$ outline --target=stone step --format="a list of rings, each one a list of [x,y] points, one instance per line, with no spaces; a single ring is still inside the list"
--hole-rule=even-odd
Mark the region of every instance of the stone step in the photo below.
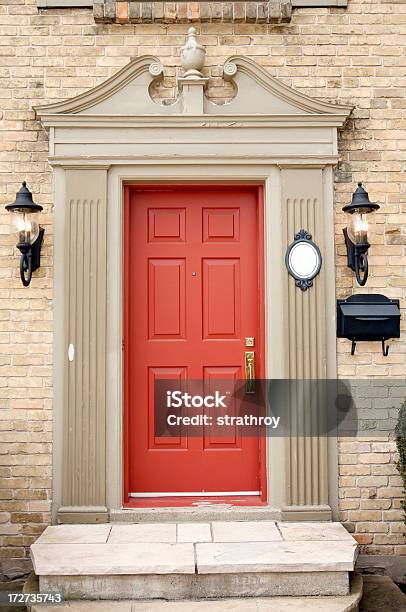
[[[187,507],[156,507],[150,508],[146,507],[129,509],[112,510],[110,513],[110,522],[128,523],[149,522],[195,522],[218,521],[239,521],[246,520],[250,521],[267,520],[280,520],[281,511],[268,506],[236,506],[235,504],[219,503],[214,503],[206,500]]]
[[[345,596],[323,597],[307,597],[243,598],[225,598],[217,600],[181,601],[165,601],[161,600],[147,601],[71,601],[55,606],[43,605],[32,605],[30,612],[297,612],[301,609],[305,612],[357,612],[362,594],[362,577],[357,575],[352,578],[350,594]]]
[[[349,591],[349,574],[354,568],[357,544],[340,523],[276,523],[272,521],[214,521],[209,523],[157,523],[85,525],[63,525],[48,527],[31,549],[35,572],[39,577],[41,592],[62,592],[67,599],[152,599],[170,597],[175,600],[221,597],[347,595]]]

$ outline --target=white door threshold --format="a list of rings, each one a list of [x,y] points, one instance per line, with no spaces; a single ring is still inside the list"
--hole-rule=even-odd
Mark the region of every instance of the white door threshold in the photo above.
[[[261,491],[245,491],[209,492],[202,491],[198,492],[133,492],[129,494],[129,497],[134,498],[162,498],[166,497],[170,498],[175,497],[189,497],[187,498],[195,497],[200,498],[205,497],[222,497],[257,496],[261,495]]]

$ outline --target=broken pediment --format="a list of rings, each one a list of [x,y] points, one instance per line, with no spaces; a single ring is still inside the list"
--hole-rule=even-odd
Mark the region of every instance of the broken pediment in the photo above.
[[[58,115],[71,115],[137,117],[148,115],[235,115],[296,116],[317,116],[333,117],[342,123],[351,111],[351,107],[317,100],[291,88],[270,75],[266,70],[250,58],[239,56],[230,57],[223,66],[224,79],[233,83],[235,95],[232,100],[224,104],[217,104],[206,96],[208,78],[204,77],[201,71],[204,67],[205,53],[204,47],[198,43],[195,29],[190,27],[186,43],[181,49],[181,60],[183,75],[177,79],[177,98],[171,103],[154,100],[151,95],[151,87],[163,78],[164,70],[159,60],[152,56],[144,56],[134,59],[109,79],[90,90],[70,99],[35,108],[37,115],[42,118]]]
[[[343,113],[347,114],[351,111],[352,107],[319,101],[289,87],[276,78],[271,76],[265,69],[250,58],[239,56],[232,56],[226,62],[223,69],[223,76],[225,80],[231,80],[235,85],[236,93],[234,98],[227,104],[223,105],[222,112],[226,113],[245,114],[335,114]],[[207,105],[207,112],[215,112]]]

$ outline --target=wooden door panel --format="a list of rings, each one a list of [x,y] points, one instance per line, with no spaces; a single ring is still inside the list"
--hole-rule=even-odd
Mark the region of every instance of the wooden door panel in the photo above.
[[[186,213],[185,209],[150,208],[148,211],[148,228],[149,242],[185,242],[185,225]]]
[[[209,366],[204,366],[204,389],[207,394],[212,394],[217,390],[222,394],[226,395],[226,408],[220,407],[216,409],[216,416],[223,417],[227,415],[236,416],[238,407],[233,396],[235,386],[243,375],[242,368],[238,365],[229,367]],[[235,426],[229,426],[223,435],[223,431],[212,427],[204,427],[203,436],[204,439],[203,444],[204,449],[213,449],[224,448],[237,450],[241,451],[241,437],[238,430]],[[213,412],[205,411],[209,416]]]
[[[151,367],[148,371],[149,386],[148,389],[148,411],[146,411],[145,416],[148,420],[148,450],[160,448],[178,448],[183,449],[187,448],[188,436],[187,427],[181,424],[171,428],[170,435],[164,435],[160,432],[156,433],[155,405],[157,386],[159,392],[161,385],[157,382],[167,380],[170,385],[175,381],[179,381],[179,388],[185,388],[185,382],[187,379],[187,368],[183,367],[173,367],[169,368]],[[159,402],[164,404],[165,398],[161,397]]]
[[[240,309],[241,305],[240,290],[240,259],[213,259],[203,258],[202,265],[203,311],[203,339],[240,338]]]
[[[203,242],[214,242],[235,241],[239,241],[239,228],[240,218],[238,209],[226,209],[222,208],[214,209],[203,208]]]
[[[186,325],[185,264],[185,259],[148,259],[148,288],[149,302],[148,307],[149,329],[149,339],[185,339]]]

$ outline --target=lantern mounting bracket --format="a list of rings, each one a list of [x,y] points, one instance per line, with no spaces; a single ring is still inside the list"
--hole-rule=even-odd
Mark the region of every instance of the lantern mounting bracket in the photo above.
[[[19,243],[17,246],[21,253],[20,262],[20,277],[23,285],[27,286],[31,283],[32,273],[40,267],[40,255],[45,229],[40,226],[39,235],[32,245],[25,243]]]
[[[343,232],[345,240],[347,252],[347,266],[355,272],[357,281],[360,286],[365,286],[368,276],[368,258],[367,253],[370,246],[368,242],[358,244],[354,244],[349,237],[348,234],[347,228],[343,228]]]

